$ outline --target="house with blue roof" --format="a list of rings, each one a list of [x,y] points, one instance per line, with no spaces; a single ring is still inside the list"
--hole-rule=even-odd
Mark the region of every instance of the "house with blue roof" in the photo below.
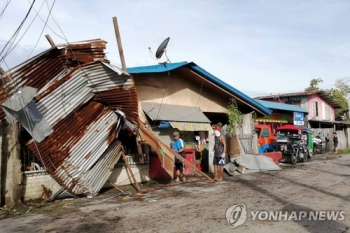
[[[307,125],[307,119],[308,111],[300,106],[262,100],[255,100],[269,109],[273,112],[271,114],[261,117],[257,117],[255,120],[255,130],[258,137],[258,141],[259,153],[267,152],[272,151],[276,149],[275,134],[279,127],[285,124],[289,124],[303,126]]]
[[[258,102],[271,110],[272,112],[271,114],[261,117],[257,117],[256,120],[257,123],[270,123],[273,125],[272,129],[277,128],[282,125],[285,124],[292,124],[296,125],[307,126],[307,120],[306,116],[308,115],[308,110],[299,106],[295,105],[288,104],[268,101],[262,100],[255,100]],[[298,120],[295,116],[299,116]]]
[[[173,140],[172,133],[176,130],[180,131],[181,136],[184,141],[188,150],[196,149],[196,144],[195,137],[209,140],[208,149],[212,151],[213,145],[213,137],[211,135],[212,125],[221,122],[224,126],[228,121],[228,105],[231,98],[235,99],[239,108],[242,113],[250,113],[254,111],[260,118],[273,112],[267,107],[228,84],[218,78],[193,62],[181,62],[177,63],[167,63],[149,66],[130,67],[126,71],[133,76],[137,92],[139,103],[139,115],[144,124],[152,129],[153,133],[167,145]]]

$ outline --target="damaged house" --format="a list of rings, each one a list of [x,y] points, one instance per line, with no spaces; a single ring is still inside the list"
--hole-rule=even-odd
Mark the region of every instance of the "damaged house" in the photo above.
[[[51,199],[74,195],[97,195],[111,174],[113,167],[120,158],[123,146],[117,138],[123,127],[135,132],[138,119],[138,101],[133,79],[130,75],[114,66],[112,66],[106,58],[104,51],[107,42],[98,39],[54,46],[16,67],[4,73],[0,87],[1,91],[0,100],[1,104],[0,115],[1,120],[6,119],[9,123],[17,121],[24,130],[20,130],[19,137],[26,151],[25,156],[34,155],[37,164],[22,158],[23,171],[44,170],[48,171],[59,186],[50,196]],[[6,189],[3,184],[1,189]]]

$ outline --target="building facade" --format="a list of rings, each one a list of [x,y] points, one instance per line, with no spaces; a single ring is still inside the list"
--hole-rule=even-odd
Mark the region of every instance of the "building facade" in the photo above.
[[[314,91],[312,92],[305,92],[291,93],[276,95],[257,97],[254,99],[268,101],[298,106],[307,111],[309,113],[305,119],[308,122],[305,126],[313,128],[332,128],[335,122],[335,109],[341,106],[331,98],[326,92],[322,91]]]

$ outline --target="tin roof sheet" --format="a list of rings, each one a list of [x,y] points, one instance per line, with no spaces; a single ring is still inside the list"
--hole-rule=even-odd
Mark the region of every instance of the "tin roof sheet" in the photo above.
[[[260,103],[266,107],[270,109],[274,109],[287,111],[296,112],[302,112],[307,113],[308,111],[301,107],[294,105],[280,103],[272,102],[273,101],[256,100],[256,101]]]
[[[122,146],[117,140],[118,132],[126,120],[129,125],[138,124],[138,103],[136,91],[133,79],[129,74],[110,64],[105,55],[106,42],[98,39],[74,43],[58,45],[56,49],[49,49],[7,72],[0,85],[0,103],[4,102],[24,87],[28,86],[38,89],[33,99],[37,108],[53,130],[51,134],[47,136],[40,142],[33,139],[27,142],[27,146],[62,187],[58,193],[53,194],[52,198],[61,197],[71,194],[89,194],[96,195],[109,177],[114,165],[120,157]],[[5,115],[4,111],[0,108],[0,119],[4,119]]]
[[[164,104],[149,102],[142,102],[141,104],[144,111],[153,121],[158,120],[158,121],[162,120],[169,121],[190,122],[205,123],[209,123],[211,122],[202,112],[199,107],[195,107],[176,105]]]

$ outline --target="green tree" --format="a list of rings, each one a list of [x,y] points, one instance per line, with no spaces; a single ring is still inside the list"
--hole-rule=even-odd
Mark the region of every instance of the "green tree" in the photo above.
[[[242,114],[238,108],[238,107],[237,103],[235,99],[231,98],[229,102],[228,109],[228,119],[229,123],[227,128],[228,132],[235,133],[237,127],[242,125],[243,119]]]
[[[334,99],[332,100],[336,101],[341,107],[341,108],[336,110],[335,115],[336,117],[341,116],[345,113],[347,114],[349,110],[348,100],[347,100],[350,96],[350,85],[345,82],[345,81],[341,80],[337,80],[335,84],[335,88],[327,89],[322,90],[325,91]],[[321,89],[318,85],[324,81],[320,78],[317,79],[312,79],[310,82],[310,86],[306,88],[305,87],[305,91],[320,91]]]
[[[320,89],[318,85],[324,81],[320,78],[317,79],[312,79],[310,82],[310,86],[306,88],[305,87],[305,91],[319,91]]]
[[[336,109],[335,114],[336,117],[341,116],[345,115],[344,114],[348,115],[349,107],[348,102],[346,96],[347,95],[344,95],[342,91],[336,88],[333,88],[326,91],[332,96],[332,97],[341,107],[340,109]]]

